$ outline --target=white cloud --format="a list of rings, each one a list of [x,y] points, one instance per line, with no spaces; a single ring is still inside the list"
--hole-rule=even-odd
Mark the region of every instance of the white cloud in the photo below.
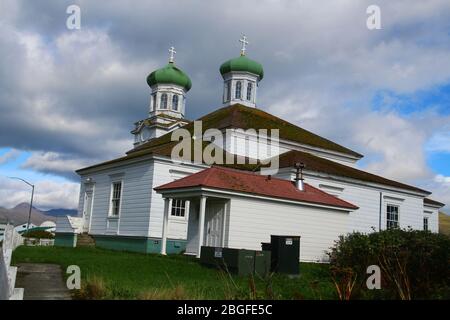
[[[78,183],[65,182],[59,182],[47,180],[42,180],[35,183],[34,206],[40,209],[57,208],[67,208],[71,209],[76,208],[78,203],[79,185]],[[29,203],[31,195],[31,188],[22,182],[2,177],[0,177],[0,206],[10,208],[15,206],[20,203],[25,202]]]
[[[427,150],[431,152],[443,152],[450,153],[450,131],[444,131],[446,132],[439,131],[441,132],[436,132],[430,139],[427,144]]]
[[[82,2],[82,14],[89,13],[90,20],[83,20],[81,30],[72,32],[64,28],[65,7],[55,2],[32,3],[6,0],[0,4],[0,45],[5,58],[0,61],[0,109],[0,146],[32,151],[32,155],[24,165],[34,170],[65,175],[80,167],[120,155],[132,146],[130,131],[133,122],[147,116],[149,90],[145,83],[145,75],[166,62],[166,48],[171,45],[178,47],[177,62],[193,79],[193,88],[187,96],[187,116],[193,118],[211,111],[219,105],[221,82],[217,69],[221,62],[239,52],[237,39],[242,31],[250,37],[249,56],[262,62],[266,73],[258,92],[259,106],[288,120],[366,155],[367,169],[389,177],[413,183],[417,179],[434,181],[434,175],[425,162],[425,152],[449,151],[448,132],[441,127],[450,120],[437,114],[403,116],[390,110],[396,101],[384,101],[385,110],[371,111],[371,104],[374,94],[383,89],[398,94],[412,94],[447,83],[450,79],[450,46],[448,31],[450,24],[450,6],[448,0],[412,1],[406,0],[381,0],[377,2],[382,12],[382,30],[370,31],[366,28],[366,9],[371,1],[331,1],[323,5],[311,0],[298,2],[258,1],[212,3],[198,2],[137,2],[131,7],[123,2],[111,1],[107,7],[98,2]],[[169,11],[171,24],[166,24]]]
[[[0,165],[3,164],[5,164],[16,159],[21,153],[21,152],[15,149],[11,149],[2,155],[0,155]]]

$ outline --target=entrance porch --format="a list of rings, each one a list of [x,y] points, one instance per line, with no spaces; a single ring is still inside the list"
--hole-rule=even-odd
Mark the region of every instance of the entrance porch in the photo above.
[[[168,235],[168,220],[173,200],[177,199],[184,200],[189,202],[188,222],[186,254],[194,255],[199,259],[202,246],[227,247],[227,240],[226,233],[227,221],[230,199],[207,194],[200,192],[197,194],[185,194],[181,193],[164,195],[165,200],[161,249],[161,254],[165,255]]]

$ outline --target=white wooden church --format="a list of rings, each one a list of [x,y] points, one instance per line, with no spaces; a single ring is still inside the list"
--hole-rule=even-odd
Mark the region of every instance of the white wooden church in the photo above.
[[[172,141],[172,133],[181,128],[193,133],[194,123],[185,117],[191,80],[174,62],[175,51],[171,47],[169,63],[146,77],[150,90],[148,117],[136,123],[133,131],[134,143],[123,157],[78,170],[81,180],[79,204],[79,217],[63,217],[58,220],[56,231],[56,245],[75,246],[79,237],[86,233],[94,239],[96,246],[118,250],[166,254],[183,252],[198,256],[202,245],[236,248],[261,249],[261,242],[269,242],[271,235],[301,236],[300,261],[327,261],[326,252],[339,236],[353,231],[368,232],[397,227],[438,231],[438,210],[445,205],[429,198],[431,192],[357,169],[356,164],[363,155],[263,111],[257,103],[258,86],[264,75],[262,65],[246,56],[246,37],[243,37],[241,55],[222,64],[220,70],[223,80],[223,106],[200,118],[203,132],[216,128],[224,135],[220,145],[226,155],[246,160],[245,163],[224,164],[210,164],[200,160],[173,159],[172,151],[179,141]],[[280,129],[276,149],[271,139],[261,142],[254,133],[261,129]],[[272,175],[263,175],[260,163],[270,158],[278,160],[278,170]],[[266,155],[259,152],[263,142],[269,151]],[[215,144],[217,139],[208,143]]]

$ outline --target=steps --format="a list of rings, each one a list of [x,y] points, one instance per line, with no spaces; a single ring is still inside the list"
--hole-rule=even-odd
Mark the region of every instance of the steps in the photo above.
[[[95,241],[91,236],[86,233],[82,233],[77,235],[77,242],[76,246],[79,247],[84,246],[91,247],[95,246]]]

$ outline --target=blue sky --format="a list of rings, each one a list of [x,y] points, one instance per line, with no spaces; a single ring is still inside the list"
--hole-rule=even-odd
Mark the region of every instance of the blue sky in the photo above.
[[[29,191],[26,186],[4,177],[19,176],[37,184],[36,204],[45,208],[77,206],[79,183],[73,170],[122,155],[132,147],[131,131],[134,122],[148,116],[149,90],[145,78],[149,73],[167,63],[167,48],[176,47],[176,62],[191,78],[193,85],[187,96],[187,118],[195,119],[221,106],[222,79],[218,71],[220,63],[239,54],[239,38],[243,32],[249,37],[248,56],[263,64],[265,76],[258,89],[258,107],[365,155],[357,167],[394,179],[431,190],[435,199],[450,204],[450,4],[447,0],[414,1],[408,0],[378,0],[382,16],[382,29],[369,31],[366,25],[368,1],[330,1],[319,5],[313,0],[278,2],[266,0],[232,1],[211,3],[198,0],[182,1],[136,1],[132,8],[123,1],[111,0],[107,7],[97,1],[3,0],[0,5],[0,100],[0,206],[11,207],[22,201],[28,201]],[[76,2],[81,7],[82,23],[80,30],[68,30],[65,23],[67,6]],[[167,23],[169,11],[171,24]]]

